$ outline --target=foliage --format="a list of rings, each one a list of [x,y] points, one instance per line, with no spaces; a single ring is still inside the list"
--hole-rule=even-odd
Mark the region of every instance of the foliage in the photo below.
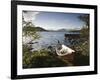
[[[82,14],[84,15],[80,15],[78,18],[84,22],[86,27],[87,25],[89,28],[89,20],[90,22],[89,18],[90,18],[89,14]]]
[[[89,28],[85,27],[83,27],[80,32],[81,33],[80,37],[85,39],[88,40],[89,38]]]
[[[89,41],[86,41],[82,43],[81,41],[79,44],[77,44],[75,48],[76,52],[80,52],[80,54],[87,56],[89,56]]]
[[[88,56],[89,56],[89,15],[85,15],[87,14],[79,16],[79,19],[83,21],[84,23],[85,21],[85,26],[83,26],[83,27],[80,31],[80,41],[75,47],[76,50],[81,51],[81,54]],[[88,26],[88,27],[87,28],[87,26]]]
[[[35,28],[33,24],[31,22],[27,22],[25,26],[23,26],[23,36],[28,37],[34,38],[33,39],[33,40],[36,39],[40,38],[39,33],[37,33]]]
[[[82,66],[89,65],[89,54],[90,56],[89,51],[89,42],[90,44],[89,39],[89,15],[85,15],[87,14],[79,16],[79,19],[83,21],[85,24],[81,30],[80,31],[80,39],[79,43],[76,44],[78,45],[74,45],[74,48],[76,52],[75,54],[74,61],[74,65],[78,66]]]
[[[90,56],[89,51],[89,33],[87,28],[85,28],[81,29],[80,33],[81,31],[80,37],[80,39],[79,43],[76,44],[78,45],[74,45],[74,49],[76,52],[74,56],[74,62],[73,62],[75,66],[82,66],[89,65],[89,54]]]
[[[30,47],[26,45],[23,45],[23,54],[24,52],[23,57],[23,68],[34,68],[47,67],[55,67],[66,66],[67,64],[59,59],[60,58],[56,58],[58,57],[54,55],[52,53],[52,56],[50,51],[45,49],[41,49],[40,51],[35,51],[31,52],[29,49]]]
[[[30,37],[34,40],[35,39],[41,38],[40,37],[39,33],[36,32],[36,29],[34,24],[30,21],[25,21],[23,16],[22,19],[23,25],[22,23],[23,27],[23,31],[22,29],[23,33],[23,36],[26,37]]]

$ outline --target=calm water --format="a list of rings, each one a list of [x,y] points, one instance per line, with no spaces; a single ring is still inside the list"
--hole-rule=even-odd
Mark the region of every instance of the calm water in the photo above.
[[[64,35],[67,34],[78,34],[75,32],[39,32],[39,33],[41,37],[39,39],[32,41],[34,42],[38,42],[34,44],[32,44],[33,50],[37,50],[41,49],[46,48],[49,46],[54,46],[54,48],[57,44],[59,39],[60,43],[67,45],[71,45],[70,44],[68,40],[65,41],[64,37],[65,39]]]

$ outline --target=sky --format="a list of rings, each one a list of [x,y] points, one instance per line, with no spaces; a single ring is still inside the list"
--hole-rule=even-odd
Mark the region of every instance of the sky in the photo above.
[[[66,30],[69,29],[67,30],[72,29],[81,29],[83,27],[84,23],[85,22],[83,22],[77,17],[84,14],[80,13],[82,14],[76,13],[68,13],[54,12],[43,12],[29,11],[23,11],[23,16],[25,21],[32,21],[32,23],[36,26],[38,26],[48,30],[53,30],[66,29]]]

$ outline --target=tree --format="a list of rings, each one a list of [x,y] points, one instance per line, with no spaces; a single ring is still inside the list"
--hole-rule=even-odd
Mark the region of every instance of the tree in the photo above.
[[[79,18],[81,20],[84,22],[86,27],[89,27],[89,20],[90,22],[89,18],[90,18],[89,14],[82,14],[84,15],[80,15]]]
[[[87,39],[89,39],[89,28],[90,24],[89,26],[90,17],[89,14],[82,14],[84,15],[80,15],[78,18],[85,23],[84,24],[84,25],[82,29],[81,30],[81,37]]]
[[[78,50],[80,54],[81,52],[81,55],[89,56],[89,15],[87,14],[82,14],[84,15],[80,15],[78,18],[84,22],[84,26],[83,27],[80,31],[80,41],[75,47],[76,52]]]
[[[34,41],[34,39],[38,39],[40,37],[38,33],[36,31],[35,25],[30,21],[26,21],[25,22],[24,17],[23,15],[22,20],[23,24],[22,22],[23,28],[23,36],[25,37],[29,37],[33,39]]]

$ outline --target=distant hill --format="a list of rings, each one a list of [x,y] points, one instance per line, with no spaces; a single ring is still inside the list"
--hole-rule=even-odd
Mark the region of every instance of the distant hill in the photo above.
[[[48,31],[43,28],[39,27],[35,27],[35,30],[38,31]]]
[[[59,31],[63,32],[65,31],[74,32],[80,32],[80,30],[76,30],[74,29],[70,30],[64,29],[52,30],[47,30],[41,27],[35,27],[33,28],[37,31],[49,31],[56,32],[54,31],[61,32]]]
[[[68,31],[65,29],[58,29],[60,30],[56,30],[59,31]]]

